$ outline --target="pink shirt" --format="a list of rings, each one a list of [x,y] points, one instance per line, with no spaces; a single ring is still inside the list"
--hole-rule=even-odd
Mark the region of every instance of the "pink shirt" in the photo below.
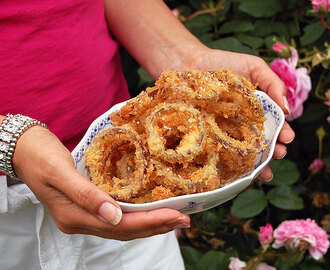
[[[0,0],[0,114],[17,113],[33,117],[47,124],[50,130],[57,135],[71,151],[82,137],[92,121],[107,110],[113,105],[129,98],[126,82],[122,73],[117,43],[111,38],[105,20],[102,0]]]

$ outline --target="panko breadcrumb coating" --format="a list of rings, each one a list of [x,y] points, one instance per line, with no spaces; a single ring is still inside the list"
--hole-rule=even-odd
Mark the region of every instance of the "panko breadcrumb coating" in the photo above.
[[[257,153],[264,148],[264,123],[265,119],[263,109],[259,101],[254,94],[255,86],[245,78],[225,69],[209,71],[187,70],[168,70],[163,72],[153,87],[148,88],[136,97],[128,101],[119,111],[112,113],[110,117],[114,127],[103,131],[92,141],[85,154],[86,164],[91,181],[119,201],[138,203],[145,203],[182,195],[210,191],[228,183],[252,170]]]

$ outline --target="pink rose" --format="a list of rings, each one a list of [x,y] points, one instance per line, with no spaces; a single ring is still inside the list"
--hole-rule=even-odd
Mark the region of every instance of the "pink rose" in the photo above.
[[[285,59],[275,59],[275,60],[271,62],[270,66],[273,71],[281,78],[287,88],[294,90],[295,89],[297,85],[297,81],[295,71],[295,67],[289,64],[287,60]]]
[[[298,63],[299,57],[298,53],[296,49],[292,47],[290,47],[291,57],[288,59],[287,60],[289,64],[296,68],[296,67]]]
[[[176,8],[175,8],[171,10],[173,15],[177,17],[179,17],[179,10]]]
[[[276,59],[271,62],[270,66],[273,71],[277,74],[284,83],[286,87],[287,91],[287,97],[290,109],[290,115],[285,117],[289,121],[299,118],[303,112],[303,104],[306,100],[312,87],[311,83],[311,79],[307,73],[307,69],[303,67],[296,69],[296,66],[298,62],[298,56],[297,52],[294,48],[290,48],[291,52],[291,57],[288,59]]]
[[[325,11],[329,11],[330,1],[330,0],[311,0],[312,6],[313,4],[313,9],[316,11],[322,10],[323,9]]]
[[[260,227],[259,240],[262,245],[270,243],[273,237],[273,228],[271,224],[266,224],[266,226],[264,226]]]
[[[274,42],[272,49],[280,56],[284,58],[288,58],[292,55],[291,54],[290,50],[288,46],[282,43],[276,42],[275,44]]]
[[[307,68],[302,67],[297,69],[296,70],[296,75],[297,85],[296,89],[291,89],[287,92],[287,96],[290,109],[291,113],[289,116],[285,116],[288,121],[291,121],[298,118],[302,115],[303,111],[303,104],[307,99],[312,86],[311,84],[311,80],[307,73],[308,72]]]
[[[314,220],[308,219],[304,220],[300,219],[301,220],[295,220],[285,221],[280,224],[277,229],[274,230],[274,235],[275,241],[272,246],[274,248],[279,248],[284,246],[287,249],[293,249],[298,248],[302,244],[306,244],[308,247],[311,256],[316,260],[320,259],[327,251],[330,245],[327,234],[322,228],[318,226]]]
[[[288,49],[288,46],[282,43],[277,42],[273,44],[273,47],[272,47],[274,51],[278,53],[282,51],[284,49]]]
[[[268,265],[269,264],[264,263],[260,263],[256,268],[256,270],[276,270],[276,268]]]
[[[229,266],[228,266],[230,270],[240,270],[244,269],[241,267],[246,267],[246,263],[242,261],[238,260],[240,259],[235,257],[230,257],[230,262]]]
[[[325,165],[325,164],[322,159],[318,158],[316,159],[314,159],[312,163],[310,165],[308,169],[312,172],[314,172],[314,173],[322,169]]]

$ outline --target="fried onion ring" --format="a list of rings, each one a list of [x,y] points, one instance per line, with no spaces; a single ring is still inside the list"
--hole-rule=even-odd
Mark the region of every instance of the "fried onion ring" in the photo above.
[[[232,181],[253,169],[255,159],[258,152],[263,149],[264,114],[261,104],[254,94],[255,86],[245,78],[225,69],[210,71],[184,70],[168,70],[163,72],[153,87],[148,88],[135,98],[130,100],[118,111],[111,114],[110,118],[115,127],[100,133],[88,148],[85,154],[88,171],[93,182],[116,199],[122,201],[136,203],[143,203],[188,194],[213,190]]]
[[[225,69],[215,71],[171,70],[163,72],[160,77],[156,82],[156,87],[158,87],[157,98],[169,100],[185,100],[202,110],[212,114],[226,118],[231,117],[241,117],[243,121],[257,121],[262,124],[264,121],[263,111],[258,100],[254,94],[255,86],[245,78],[229,71]]]
[[[230,133],[222,128],[216,123],[215,119],[211,117],[207,117],[206,120],[208,124],[208,129],[212,130],[214,138],[214,142],[216,145],[220,159],[220,162],[218,166],[221,170],[220,176],[222,185],[227,183],[236,178],[248,172],[253,167],[254,161],[258,152],[265,147],[261,143],[263,136],[256,132],[255,126],[250,127],[249,131],[245,130],[245,132],[248,132],[250,136],[245,137],[243,131],[241,136],[236,138],[230,135]]]
[[[194,163],[190,163],[185,166],[178,164],[164,163],[154,159],[154,165],[156,172],[156,183],[169,189],[176,195],[188,194],[207,191],[213,190],[219,188],[220,182],[219,171],[217,167],[219,157],[214,151],[210,150],[207,154],[202,154],[197,157],[196,158]]]
[[[147,166],[147,162],[142,144],[138,134],[129,126],[122,126],[105,130],[98,134],[87,149],[85,155],[86,161],[86,165],[88,169],[88,173],[92,180],[92,182],[115,198],[119,198],[122,200],[128,200],[132,197],[135,197],[143,187],[146,178]]]
[[[147,91],[142,91],[139,95],[132,99],[127,102],[119,111],[115,112],[110,115],[111,121],[114,125],[119,126],[126,124],[128,124],[138,129],[139,122],[144,119],[148,112],[160,102],[159,100],[154,98],[158,92],[158,87],[147,88]]]
[[[205,128],[203,119],[199,111],[195,109],[191,106],[183,103],[161,103],[156,107],[146,121],[147,135],[147,141],[150,153],[154,156],[161,157],[163,160],[171,163],[176,162],[180,163],[192,161],[196,155],[200,154],[204,150],[205,144]]]

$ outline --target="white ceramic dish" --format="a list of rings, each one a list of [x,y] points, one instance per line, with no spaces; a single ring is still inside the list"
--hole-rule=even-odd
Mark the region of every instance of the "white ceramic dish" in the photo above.
[[[216,190],[202,193],[180,196],[154,202],[141,204],[137,204],[118,202],[124,212],[148,211],[160,208],[170,208],[175,209],[187,214],[197,213],[214,207],[223,203],[233,198],[250,184],[270,161],[273,154],[277,138],[285,120],[285,116],[279,106],[265,93],[260,91],[256,91],[257,98],[261,101],[264,111],[266,119],[265,124],[265,143],[267,147],[257,155],[254,165],[254,169],[247,174],[239,178],[231,183]],[[84,152],[90,143],[101,130],[108,128],[112,126],[109,115],[113,112],[118,110],[127,102],[123,102],[116,105],[99,117],[91,124],[83,138],[73,151],[72,154],[74,158],[76,168],[82,175],[88,179],[85,164]]]

